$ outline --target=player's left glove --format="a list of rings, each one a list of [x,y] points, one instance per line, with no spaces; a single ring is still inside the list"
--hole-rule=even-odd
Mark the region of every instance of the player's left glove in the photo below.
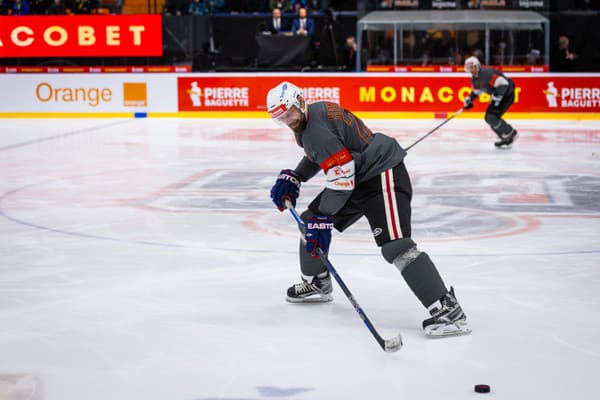
[[[301,177],[294,171],[290,169],[285,169],[280,172],[274,185],[271,190],[270,195],[273,202],[279,210],[283,212],[287,208],[284,201],[289,200],[292,204],[295,207],[298,196],[301,183]]]
[[[306,251],[311,254],[314,258],[318,258],[317,248],[321,248],[324,253],[328,252],[331,241],[333,225],[333,216],[324,216],[314,215],[309,217],[306,224],[305,241],[306,239]]]
[[[473,108],[474,105],[473,100],[470,96],[468,96],[464,98],[464,107],[462,107],[466,110],[470,110],[469,109]]]

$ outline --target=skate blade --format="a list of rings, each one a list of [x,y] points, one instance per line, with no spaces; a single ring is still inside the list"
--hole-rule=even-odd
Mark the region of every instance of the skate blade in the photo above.
[[[330,294],[320,294],[322,295],[308,297],[304,298],[296,298],[286,297],[286,301],[292,303],[322,303],[329,302],[333,300],[333,296]]]
[[[466,322],[467,321],[460,321],[456,323],[449,325],[444,325],[430,326],[425,329],[425,333],[428,337],[435,338],[440,338],[454,336],[469,335],[472,331]]]

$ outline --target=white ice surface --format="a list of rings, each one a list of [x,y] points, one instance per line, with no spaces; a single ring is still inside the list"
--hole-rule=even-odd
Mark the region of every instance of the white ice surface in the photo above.
[[[318,305],[294,305],[284,302],[285,288],[298,281],[297,234],[290,214],[277,212],[267,195],[279,169],[294,167],[302,154],[289,133],[266,120],[151,120],[51,120],[0,120],[0,376],[32,373],[41,383],[35,398],[52,400],[361,399],[539,399],[598,399],[597,378],[600,362],[600,121],[512,121],[521,134],[512,151],[494,150],[493,135],[482,120],[455,119],[411,150],[406,160],[414,185],[413,238],[434,260],[447,285],[453,285],[474,332],[469,336],[434,340],[425,338],[419,326],[427,314],[395,269],[383,260],[364,221],[334,237],[330,259],[383,338],[403,334],[404,347],[393,355],[381,351],[341,291],[335,286],[333,303]],[[372,129],[393,135],[406,147],[441,121],[423,120],[368,120]],[[298,208],[305,207],[324,184],[321,176],[303,186]],[[474,384],[491,384],[490,395],[473,393]],[[5,378],[4,390],[12,390]]]

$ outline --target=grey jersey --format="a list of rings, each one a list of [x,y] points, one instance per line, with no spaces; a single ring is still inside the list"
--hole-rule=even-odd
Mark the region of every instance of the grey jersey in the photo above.
[[[514,84],[512,80],[506,76],[499,70],[490,68],[481,68],[477,77],[471,77],[471,81],[473,88],[473,93],[477,96],[484,92],[493,96],[497,96],[502,97],[514,90]]]
[[[350,197],[355,186],[380,174],[384,171],[398,165],[407,154],[394,139],[380,133],[374,133],[355,115],[337,104],[328,102],[319,102],[308,105],[308,119],[306,128],[297,139],[305,151],[305,155],[296,168],[296,172],[306,181],[322,169],[327,178],[327,186],[324,191],[319,206],[319,212],[326,215],[333,215],[341,209]]]

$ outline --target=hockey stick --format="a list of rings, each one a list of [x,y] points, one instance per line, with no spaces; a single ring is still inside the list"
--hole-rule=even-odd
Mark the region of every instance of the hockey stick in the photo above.
[[[360,306],[339,275],[334,267],[320,248],[317,248],[317,252],[320,258],[328,270],[334,277],[348,299],[382,349],[387,352],[397,352],[403,345],[402,339],[400,334],[391,339],[383,339],[376,330]],[[305,231],[306,226],[290,202],[286,199],[286,205],[294,218],[299,225],[302,231]]]
[[[405,149],[407,151],[420,142],[436,131],[438,129],[454,118],[460,114],[464,111],[464,107],[455,112],[452,116],[449,117],[444,121],[436,127],[423,136]]]

